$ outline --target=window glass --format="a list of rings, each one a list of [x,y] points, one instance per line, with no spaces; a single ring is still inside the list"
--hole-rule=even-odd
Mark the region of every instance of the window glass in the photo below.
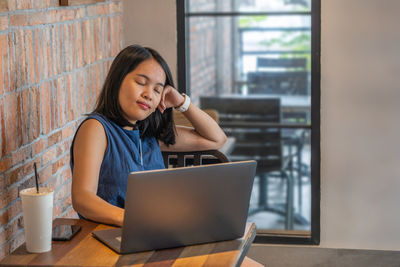
[[[199,0],[186,0],[186,19],[187,91],[194,102],[202,108],[216,109],[219,113],[220,125],[233,142],[226,155],[231,161],[254,159],[258,164],[251,200],[248,220],[256,223],[259,233],[268,232],[272,230],[299,231],[309,235],[311,227],[311,56],[311,0],[237,0],[231,1]]]

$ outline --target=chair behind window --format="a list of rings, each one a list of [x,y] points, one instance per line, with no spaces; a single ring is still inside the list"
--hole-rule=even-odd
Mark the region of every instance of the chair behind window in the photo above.
[[[308,74],[306,68],[306,58],[269,58],[259,57],[257,60],[257,72],[248,72],[247,76],[248,82],[248,94],[265,94],[288,95],[308,95]]]

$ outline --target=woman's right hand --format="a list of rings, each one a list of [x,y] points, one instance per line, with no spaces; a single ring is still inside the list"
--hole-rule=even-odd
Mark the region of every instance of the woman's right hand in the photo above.
[[[173,107],[177,107],[179,106],[183,103],[185,99],[183,95],[179,93],[176,89],[171,86],[168,85],[164,87],[162,94],[160,103],[158,107],[159,111],[162,113],[168,108]]]

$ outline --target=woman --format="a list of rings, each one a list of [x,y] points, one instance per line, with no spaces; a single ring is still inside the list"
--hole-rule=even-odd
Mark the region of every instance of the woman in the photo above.
[[[150,48],[145,48],[138,45],[132,45],[122,50],[113,61],[94,110],[79,126],[71,146],[72,192],[72,203],[74,208],[81,216],[98,222],[122,226],[124,212],[125,194],[128,174],[133,171],[147,170],[165,168],[160,150],[171,151],[206,150],[220,148],[226,140],[226,136],[215,121],[197,107],[191,103],[189,97],[180,93],[175,89],[169,68],[165,61],[157,52]],[[192,124],[193,128],[174,126],[171,107],[181,111]]]

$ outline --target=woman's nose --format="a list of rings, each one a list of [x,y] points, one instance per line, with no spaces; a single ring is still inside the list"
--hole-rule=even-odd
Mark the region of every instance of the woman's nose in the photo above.
[[[152,98],[152,93],[151,93],[152,91],[150,87],[148,85],[142,92],[142,97],[148,100],[151,100]]]

